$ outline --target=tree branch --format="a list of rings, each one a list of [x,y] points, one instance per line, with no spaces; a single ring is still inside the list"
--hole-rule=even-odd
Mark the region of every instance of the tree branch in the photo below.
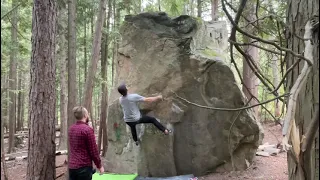
[[[234,45],[235,47],[238,51],[239,52],[244,56],[246,61],[247,61],[249,66],[252,70],[254,73],[266,87],[270,92],[272,92],[274,88],[274,86],[269,79],[268,79],[264,76],[262,74],[259,70],[259,69],[253,67],[250,62],[252,62],[253,61],[251,56],[247,55],[238,45]],[[278,96],[278,93],[276,92],[271,93],[274,94],[276,96]],[[271,88],[269,85],[269,84],[272,86]],[[281,97],[280,99],[282,101],[283,101]],[[266,82],[267,80],[268,82],[268,83]],[[260,72],[257,72],[258,71]]]
[[[242,43],[236,42],[230,39],[228,41],[233,44],[235,44],[241,46],[253,46],[259,48],[268,52],[270,52],[278,55],[282,55],[282,53],[266,48],[258,45],[254,43]]]
[[[234,13],[237,13],[237,11],[229,2],[225,1],[226,5],[231,9],[232,9]],[[253,27],[260,30],[261,31],[266,34],[271,35],[269,32],[259,29],[260,28],[256,26],[258,25],[252,24]],[[245,19],[249,24],[250,22],[250,20],[246,17],[242,15],[240,16]]]
[[[243,78],[242,79],[241,74],[239,68],[238,68],[236,63],[235,62],[233,57],[233,53],[234,52],[230,51],[231,61],[234,65],[238,75],[240,79],[241,83],[250,94],[250,96],[254,98],[258,103],[261,103],[258,98],[254,96],[245,84],[244,85]],[[265,106],[261,105],[271,116],[275,121],[277,123],[282,127],[282,125],[277,118],[273,116],[273,115]]]
[[[23,4],[21,3],[17,5],[5,14],[2,16],[1,15],[1,20],[9,15],[11,15],[9,14],[21,5]]]
[[[261,42],[272,45],[278,49],[282,51],[286,51],[286,52],[291,54],[296,57],[298,57],[304,60],[310,65],[312,64],[312,61],[309,59],[300,54],[298,54],[289,49],[281,47],[277,44],[275,42],[269,41],[253,35],[249,33],[248,33],[240,28],[239,29],[238,22],[235,20],[237,19],[233,20],[231,16],[226,9],[224,2],[226,0],[222,0],[222,5],[223,9],[232,25],[232,30],[230,37],[231,40],[235,40],[234,35],[235,37],[235,33],[232,33],[232,32],[236,30],[237,31],[253,39],[255,39]],[[242,3],[244,3],[245,5],[246,2],[242,2],[247,0],[241,0],[239,8],[239,9],[243,8],[241,7]],[[237,15],[240,12],[241,15],[242,11],[238,11]],[[240,18],[240,15],[239,16]],[[232,35],[234,36],[231,36]]]
[[[288,94],[284,94],[268,100],[254,105],[238,108],[219,108],[206,106],[197,104],[186,99],[181,97],[174,92],[173,92],[176,96],[178,98],[184,101],[189,104],[193,105],[197,107],[208,109],[222,111],[238,111],[248,109],[265,104],[269,103],[275,100],[281,98],[279,97],[284,97],[290,95]]]
[[[301,60],[302,59],[298,59],[296,62],[289,67],[283,76],[280,82],[277,86],[271,93],[275,92],[280,88],[284,81],[286,77],[289,73],[290,72],[292,71],[294,67],[298,65]]]
[[[249,62],[252,61],[251,56],[249,56],[238,46],[234,44],[231,44],[230,47],[230,53],[233,53],[233,45],[245,58],[245,59],[248,63],[248,64],[255,74],[260,80],[267,88],[270,92],[273,91],[274,88],[273,84],[268,79],[261,75],[260,70],[259,73],[256,71],[260,69],[254,68],[253,68],[252,64]],[[227,10],[224,3],[226,1],[222,0],[222,7],[229,20],[231,21],[233,25],[229,39],[235,42],[236,42],[236,36],[237,25],[239,21],[241,14],[242,13],[247,0],[241,0],[240,2],[239,9],[234,21],[233,21],[231,16]],[[276,96],[278,96],[278,94],[276,92],[272,93]],[[269,86],[269,82],[273,87],[273,88]],[[281,97],[279,100],[283,101],[283,99]],[[267,84],[266,80],[265,82],[266,79],[268,82]]]

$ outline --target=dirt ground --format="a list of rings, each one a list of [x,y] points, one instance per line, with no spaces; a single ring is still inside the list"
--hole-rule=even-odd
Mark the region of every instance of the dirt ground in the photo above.
[[[210,174],[206,176],[200,177],[199,176],[199,180],[284,180],[288,179],[287,172],[287,166],[286,153],[281,153],[276,156],[265,157],[257,156],[252,165],[245,171],[240,172],[216,173]],[[6,164],[8,171],[9,176],[9,180],[20,180],[25,179],[26,173],[27,163],[26,159],[21,161],[8,161]],[[264,125],[264,131],[265,136],[263,142],[264,143],[268,142],[270,144],[277,144],[279,139],[281,141],[281,130],[280,126],[276,126],[275,127],[273,123]],[[66,179],[64,175],[67,169],[66,166],[56,168],[56,176],[62,176],[56,179],[60,180],[64,180]],[[66,155],[61,155],[56,157],[56,166],[59,166],[63,164],[67,157]],[[3,177],[2,163],[1,165],[1,179]],[[26,151],[26,147],[20,149],[17,151]]]

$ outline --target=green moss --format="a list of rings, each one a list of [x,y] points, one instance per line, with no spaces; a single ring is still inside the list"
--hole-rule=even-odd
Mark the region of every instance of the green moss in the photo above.
[[[191,17],[194,18],[196,20],[198,25],[200,25],[204,22],[203,21],[200,17]]]
[[[200,52],[207,56],[212,57],[217,57],[221,55],[219,54],[213,50],[209,49],[205,49]]]

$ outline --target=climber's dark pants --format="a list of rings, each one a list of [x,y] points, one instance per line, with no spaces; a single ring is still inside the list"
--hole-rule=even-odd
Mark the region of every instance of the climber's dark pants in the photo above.
[[[163,125],[158,122],[154,117],[146,116],[142,116],[138,121],[132,122],[126,122],[130,127],[131,128],[131,132],[133,137],[133,139],[135,142],[138,141],[136,129],[136,125],[139,124],[143,123],[143,124],[147,123],[151,123],[157,127],[160,131],[164,132],[166,129]]]

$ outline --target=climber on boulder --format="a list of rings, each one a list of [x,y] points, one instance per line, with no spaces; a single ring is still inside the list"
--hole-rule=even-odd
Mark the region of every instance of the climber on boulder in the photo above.
[[[167,129],[153,117],[143,115],[143,117],[141,114],[139,108],[137,104],[139,102],[154,102],[162,99],[162,95],[157,96],[153,97],[144,97],[137,94],[128,94],[128,92],[127,88],[125,84],[123,84],[118,87],[118,92],[123,96],[119,98],[119,99],[123,112],[124,116],[123,118],[126,123],[131,129],[132,136],[137,146],[139,144],[139,140],[137,137],[136,126],[137,124],[146,123],[151,123],[157,127],[160,131],[165,132],[163,133],[167,135],[172,132],[170,131],[172,130]]]

